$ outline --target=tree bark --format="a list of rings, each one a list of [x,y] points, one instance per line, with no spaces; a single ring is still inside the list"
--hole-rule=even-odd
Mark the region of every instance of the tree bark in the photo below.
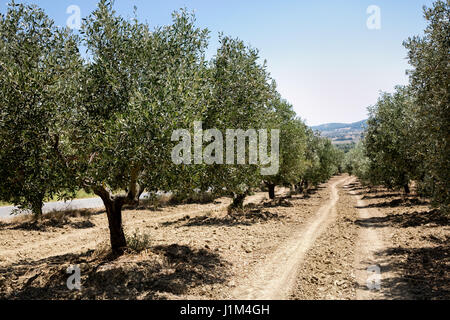
[[[274,198],[275,200],[275,184],[269,184],[267,185],[269,194],[269,198],[273,200]]]
[[[132,182],[126,195],[113,196],[110,190],[102,186],[97,186],[93,188],[94,193],[101,197],[106,210],[110,233],[110,238],[112,253],[115,255],[122,255],[127,246],[127,244],[122,224],[122,208],[124,204],[132,205],[136,204],[142,189],[136,182]]]
[[[35,220],[39,221],[42,220],[43,216],[43,201],[42,201],[39,203],[33,204],[32,211],[34,215]]]
[[[110,237],[111,247],[113,254],[118,255],[123,254],[124,250],[127,246],[125,235],[123,230],[122,219],[122,210],[123,202],[121,198],[112,200],[106,199],[106,201],[102,199],[104,203],[106,209],[109,227],[110,233]]]
[[[243,205],[246,195],[247,194],[235,194],[233,197],[233,201],[231,205],[231,208],[236,209],[243,209]]]
[[[410,192],[409,184],[407,183],[405,183],[404,186],[404,191],[406,195],[407,193],[407,196]]]
[[[297,184],[296,189],[297,187],[296,191],[299,193],[302,193],[303,191],[303,181],[301,181],[301,182]]]
[[[304,192],[307,193],[309,188],[309,182],[306,180],[305,180],[303,185],[304,187]]]
[[[409,183],[409,179],[407,179],[407,177],[405,173],[404,172],[401,176],[401,178],[403,182],[403,188],[406,195],[408,195],[410,192]]]
[[[31,208],[34,215],[34,219],[38,221],[42,220],[43,216],[44,194],[40,194],[33,200],[36,200],[32,202],[32,208]]]
[[[144,191],[144,188],[140,188],[139,193],[138,191],[137,202],[136,206],[139,206],[140,202],[140,198]]]

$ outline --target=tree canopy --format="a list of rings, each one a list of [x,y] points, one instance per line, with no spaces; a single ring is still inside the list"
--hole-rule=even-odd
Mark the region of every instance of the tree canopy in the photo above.
[[[422,196],[431,197],[434,205],[448,212],[450,201],[450,150],[449,146],[450,102],[450,66],[449,61],[450,39],[450,1],[434,1],[431,8],[424,7],[424,16],[428,23],[423,36],[413,36],[403,43],[408,51],[409,62],[412,68],[407,71],[411,80],[408,86],[396,88],[394,93],[382,93],[376,105],[369,108],[370,116],[364,142],[348,156],[358,155],[355,159],[347,160],[347,167],[367,182],[375,185],[382,184],[390,188],[402,188],[408,194],[410,182],[415,180],[416,190]]]
[[[218,50],[212,59],[206,60],[205,51],[209,43],[209,30],[197,27],[194,15],[182,10],[174,12],[170,25],[152,28],[137,19],[127,19],[115,13],[112,2],[101,0],[95,10],[83,22],[79,36],[75,36],[67,29],[55,27],[53,21],[38,7],[11,3],[5,16],[0,17],[0,199],[33,211],[37,215],[41,215],[44,201],[50,197],[70,198],[81,188],[93,192],[103,200],[108,220],[112,252],[120,254],[127,245],[122,223],[122,208],[126,205],[136,205],[142,192],[165,191],[186,198],[195,193],[207,192],[214,196],[232,196],[232,208],[241,209],[246,196],[266,184],[273,199],[275,186],[300,186],[303,190],[323,182],[339,171],[341,154],[327,139],[309,129],[277,91],[276,86],[258,52],[241,40],[221,35]],[[81,55],[78,48],[87,48],[87,54]]]

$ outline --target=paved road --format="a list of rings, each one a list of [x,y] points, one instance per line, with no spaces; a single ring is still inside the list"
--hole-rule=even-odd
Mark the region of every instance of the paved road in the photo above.
[[[99,208],[103,207],[103,203],[101,199],[97,197],[98,198],[74,199],[76,200],[66,201],[68,202],[62,201],[45,203],[43,207],[43,212],[46,213],[53,211],[60,211],[76,209],[84,209]],[[0,207],[0,219],[7,219],[15,216],[11,215],[12,211],[17,208],[13,206],[9,206],[5,207]],[[19,212],[19,214],[30,214],[30,212]],[[148,195],[145,193],[141,195],[141,199]]]
[[[78,199],[66,202],[62,201],[45,203],[43,208],[43,212],[46,213],[53,211],[60,211],[72,209],[82,209],[95,208],[99,208],[103,206],[103,201],[99,198],[89,198],[87,199]],[[13,206],[9,206],[5,207],[0,207],[0,218],[2,219],[14,217],[15,216],[11,216],[12,211],[17,208]],[[18,214],[27,214],[31,213],[26,211],[25,212],[21,212]]]

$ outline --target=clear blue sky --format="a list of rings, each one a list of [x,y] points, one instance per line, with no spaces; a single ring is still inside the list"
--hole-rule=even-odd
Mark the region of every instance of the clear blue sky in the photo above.
[[[198,25],[211,30],[211,44],[208,52],[211,56],[217,47],[217,34],[222,31],[227,35],[240,38],[260,50],[261,57],[267,60],[272,77],[277,80],[279,92],[293,104],[298,115],[312,125],[330,122],[352,122],[361,120],[367,117],[366,107],[375,103],[380,90],[392,91],[395,85],[408,83],[404,72],[408,67],[402,42],[410,36],[422,33],[425,25],[422,13],[422,5],[431,6],[433,0],[281,0],[277,1],[253,0],[116,0],[115,7],[120,14],[131,17],[134,4],[138,9],[138,16],[152,25],[162,25],[170,23],[172,11],[185,7],[196,12]],[[68,15],[65,10],[71,5],[79,6],[82,16],[86,16],[95,8],[96,0],[16,0],[16,2],[34,3],[45,9],[58,25],[65,25]],[[381,10],[381,30],[369,30],[365,24],[370,15],[366,11],[370,5],[377,5]],[[0,11],[4,12],[8,1],[0,0]]]

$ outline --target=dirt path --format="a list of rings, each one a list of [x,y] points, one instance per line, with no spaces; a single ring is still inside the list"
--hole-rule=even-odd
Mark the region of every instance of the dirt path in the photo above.
[[[107,220],[103,212],[88,217],[71,217],[59,225],[49,225],[43,230],[28,228],[25,223],[0,224],[0,299],[181,299],[192,300],[215,299],[223,300],[238,299],[250,300],[287,299],[311,300],[372,299],[433,299],[449,297],[450,287],[448,247],[450,232],[448,219],[430,210],[427,203],[413,197],[406,199],[403,195],[380,189],[370,190],[360,185],[355,178],[344,175],[335,177],[307,194],[291,194],[282,189],[277,190],[278,198],[274,201],[267,201],[267,194],[260,192],[246,199],[249,205],[244,213],[230,216],[226,209],[231,199],[223,198],[208,204],[189,204],[163,207],[158,210],[124,210],[124,226],[127,234],[132,235],[135,230],[151,239],[144,251],[128,253],[117,260],[103,260],[102,255],[109,242]],[[65,269],[72,264],[80,264],[84,292],[67,291]],[[367,279],[378,280],[380,290],[368,290]],[[373,288],[377,289],[377,282],[373,282]]]
[[[359,238],[358,245],[355,257],[355,275],[357,284],[356,295],[356,300],[367,300],[380,299],[384,298],[381,288],[382,277],[388,276],[381,272],[381,257],[376,253],[383,251],[386,247],[382,233],[373,225],[369,222],[375,218],[379,218],[383,216],[379,211],[373,208],[367,209],[367,203],[363,200],[361,196],[356,195],[355,191],[350,191],[356,198],[359,217],[362,221],[365,221],[359,231]]]
[[[367,201],[364,200],[362,195],[358,195],[355,191],[350,191],[356,200],[360,224],[357,249],[355,253],[355,262],[356,298],[358,300],[381,300],[390,299],[394,296],[393,291],[397,291],[395,294],[396,298],[408,299],[411,298],[407,288],[400,289],[399,283],[403,281],[402,276],[399,271],[390,267],[392,264],[392,257],[386,255],[387,250],[393,247],[391,240],[393,231],[391,227],[386,226],[380,227],[379,221],[386,219],[386,215],[376,208],[370,207]]]
[[[336,210],[335,206],[339,199],[337,186],[346,182],[349,177],[345,177],[338,180],[329,186],[330,190],[330,198],[305,225],[305,227],[295,233],[285,242],[270,256],[265,260],[260,262],[254,271],[248,273],[254,276],[240,285],[234,290],[233,295],[236,299],[253,300],[279,300],[288,298],[295,282],[300,264],[301,264],[305,254],[319,236],[335,218],[336,214]]]

